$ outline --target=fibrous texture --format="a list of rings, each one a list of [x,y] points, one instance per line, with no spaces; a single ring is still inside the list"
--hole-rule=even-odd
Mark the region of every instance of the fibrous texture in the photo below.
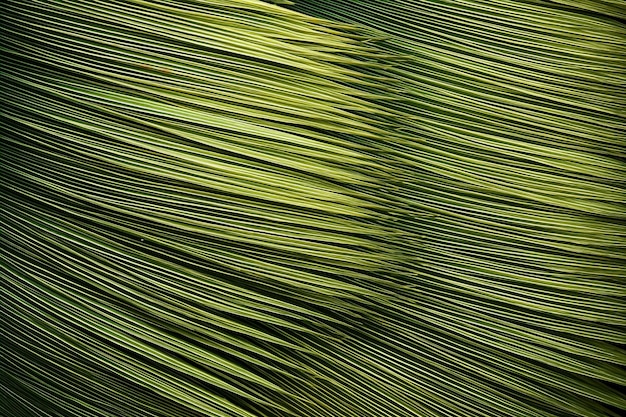
[[[437,0],[302,0],[282,7],[257,0],[7,0],[2,5],[2,100],[0,324],[0,411],[12,416],[427,417],[486,416],[501,417],[614,416],[626,407],[620,387],[626,384],[626,254],[626,5],[623,1]]]
[[[408,303],[416,319],[411,322],[415,360],[432,355],[433,382],[423,375],[415,383],[432,388],[433,399],[437,383],[450,394],[445,398],[459,408],[455,415],[607,415],[598,402],[624,408],[625,396],[609,387],[626,383],[624,351],[614,344],[625,344],[626,196],[625,130],[626,126],[626,30],[623,19],[625,2],[457,1],[300,1],[302,12],[366,26],[386,40],[379,47],[407,58],[390,71],[402,98],[389,106],[410,115],[401,122],[403,130],[422,140],[391,147],[408,167],[400,194],[406,203],[433,216],[396,226],[420,234],[422,245],[415,256],[423,261],[415,265],[416,294]]]
[[[361,79],[358,67],[377,65],[371,48],[318,20],[256,1],[193,2],[93,1],[52,1],[5,2],[3,94],[7,97],[2,124],[4,254],[2,304],[4,389],[21,411],[69,415],[284,415],[303,412],[325,416],[329,397],[351,405],[348,383],[356,384],[349,364],[336,365],[324,355],[371,303],[383,303],[399,285],[374,274],[394,273],[398,252],[391,243],[398,235],[388,225],[394,209],[382,197],[391,170],[376,160],[375,149],[360,139],[383,141],[389,136],[382,127],[387,111],[370,101],[377,94],[349,86],[376,84],[376,77]],[[368,63],[350,55],[371,57]],[[349,375],[347,384],[335,372]]]

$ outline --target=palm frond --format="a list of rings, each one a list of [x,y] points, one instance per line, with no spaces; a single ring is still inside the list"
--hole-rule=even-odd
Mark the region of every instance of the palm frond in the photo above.
[[[386,74],[396,80],[399,99],[389,102],[389,107],[407,114],[400,129],[423,141],[389,143],[387,156],[393,154],[406,168],[403,185],[397,194],[416,211],[431,214],[423,219],[397,222],[397,228],[419,234],[423,245],[415,253],[414,293],[397,308],[396,330],[412,354],[398,353],[438,375],[435,379],[425,372],[415,374],[411,383],[425,388],[433,398],[439,395],[446,400],[428,405],[434,415],[569,415],[602,416],[626,407],[624,395],[613,388],[626,384],[625,326],[626,228],[626,168],[624,148],[626,141],[626,28],[623,21],[625,2],[523,1],[351,1],[303,0],[295,8],[304,13],[368,27],[382,49],[406,58]],[[412,398],[425,403],[424,393],[415,392]]]
[[[324,359],[323,347],[309,345],[308,340],[330,345],[343,337],[369,303],[389,298],[399,285],[377,275],[396,272],[402,255],[393,243],[399,236],[390,226],[397,209],[384,199],[393,170],[378,160],[376,147],[362,143],[366,139],[381,142],[395,136],[384,128],[395,115],[372,100],[385,98],[383,77],[365,75],[361,68],[381,67],[377,50],[358,40],[347,28],[257,1],[35,1],[3,3],[3,154],[2,217],[4,233],[2,278],[3,390],[25,414],[101,415],[226,416],[293,415],[305,410],[310,416],[345,415],[339,408],[330,415],[319,395],[344,384]],[[349,407],[351,399],[337,399],[338,407]]]
[[[626,385],[625,223],[626,31],[623,1],[506,0],[300,1],[288,8],[255,0],[74,0],[10,0],[2,4],[2,224],[3,228],[0,333],[0,403],[12,415],[128,416],[497,417],[615,416],[626,404],[619,387]]]

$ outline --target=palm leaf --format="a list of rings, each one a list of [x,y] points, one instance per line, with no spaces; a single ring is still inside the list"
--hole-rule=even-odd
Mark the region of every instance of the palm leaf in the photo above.
[[[566,416],[610,416],[626,406],[618,387],[626,383],[624,255],[626,243],[624,163],[624,6],[622,1],[407,1],[302,0],[288,9],[254,0],[100,1],[28,0],[3,3],[2,225],[3,229],[0,397],[10,415],[141,416]]]
[[[389,298],[399,284],[377,276],[396,273],[402,253],[392,244],[399,236],[390,226],[397,209],[383,198],[393,169],[379,162],[376,147],[363,142],[394,137],[384,129],[395,115],[370,100],[384,98],[382,77],[365,75],[360,68],[381,67],[379,53],[339,26],[257,1],[239,0],[225,2],[33,1],[3,4],[3,138],[3,225],[2,302],[7,313],[2,318],[3,393],[14,408],[12,414],[215,416],[294,415],[304,410],[313,415],[329,415],[319,394],[344,386],[343,376],[327,367],[340,358],[324,359],[323,350],[340,340],[370,303]],[[338,407],[349,407],[351,399],[336,399]]]
[[[397,81],[400,99],[389,103],[389,107],[408,114],[400,128],[424,141],[388,147],[406,167],[403,186],[397,195],[416,210],[432,214],[428,218],[397,223],[402,230],[419,233],[423,244],[415,254],[421,260],[411,281],[417,289],[399,312],[412,318],[399,319],[397,326],[413,354],[412,359],[439,372],[438,382],[425,374],[416,374],[413,383],[427,388],[431,396],[443,394],[449,404],[432,413],[444,415],[613,415],[611,408],[625,409],[625,397],[613,388],[626,384],[624,345],[626,340],[624,307],[626,167],[624,160],[625,129],[626,29],[622,22],[625,2],[463,1],[320,1],[299,1],[298,10],[316,16],[369,27],[372,34],[386,40],[379,46],[407,58],[390,72]],[[424,401],[424,395],[416,393],[415,400]]]

